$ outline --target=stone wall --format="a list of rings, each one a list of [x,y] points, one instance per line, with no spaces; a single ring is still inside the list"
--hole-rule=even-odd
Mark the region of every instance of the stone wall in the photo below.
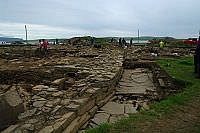
[[[19,114],[16,122],[3,131],[7,133],[12,132],[54,132],[75,132],[89,120],[94,116],[95,112],[109,100],[115,93],[114,89],[123,71],[122,64],[123,60],[122,51],[115,49],[106,49],[83,49],[76,53],[69,53],[74,49],[66,50],[61,50],[61,52],[49,57],[48,59],[42,59],[30,58],[28,61],[24,58],[20,58],[8,61],[9,67],[5,72],[3,66],[0,70],[3,72],[0,76],[5,80],[0,82],[4,84],[9,84],[9,86],[3,88],[3,85],[0,85],[2,93],[12,88],[16,90],[20,96],[26,108],[24,112]],[[34,59],[34,63],[30,61]]]

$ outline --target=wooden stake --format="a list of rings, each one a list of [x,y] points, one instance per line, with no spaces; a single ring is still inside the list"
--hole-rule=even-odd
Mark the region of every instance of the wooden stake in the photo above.
[[[27,37],[27,28],[25,24],[25,28],[26,38],[26,44],[28,44]]]

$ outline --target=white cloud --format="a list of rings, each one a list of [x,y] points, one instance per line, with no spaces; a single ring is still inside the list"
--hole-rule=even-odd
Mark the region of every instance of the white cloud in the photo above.
[[[47,38],[67,38],[72,37],[78,35],[84,34],[84,31],[77,29],[69,29],[71,28],[66,29],[61,27],[53,27],[42,25],[29,24],[17,23],[0,23],[0,35],[7,36],[17,37],[25,39],[25,24],[27,27],[28,35],[28,39],[32,39]]]
[[[196,36],[196,34],[200,28],[200,19],[199,15],[200,7],[199,9],[200,1],[198,0],[164,0],[124,0],[125,1],[117,0],[72,0],[74,1],[66,0],[17,0],[0,0],[0,23],[1,21],[0,30],[1,28],[0,34],[20,37],[24,38],[24,25],[27,24],[30,33],[29,34],[30,38],[47,37],[68,37],[82,35],[109,36],[123,36],[130,35],[137,36],[137,29],[140,29],[142,35],[174,36],[175,37],[184,38],[192,35]],[[6,24],[11,25],[12,29],[5,25]]]

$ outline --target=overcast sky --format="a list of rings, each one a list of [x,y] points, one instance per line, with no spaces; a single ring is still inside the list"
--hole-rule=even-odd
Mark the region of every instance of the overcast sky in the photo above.
[[[27,25],[28,31],[28,39],[47,38],[67,38],[75,36],[86,36],[88,35],[97,37],[112,36],[137,36],[138,28],[141,36],[171,36],[177,38],[182,38],[197,37],[200,29],[200,0],[0,0],[0,36],[4,36],[17,37],[25,39],[25,33],[24,26]]]

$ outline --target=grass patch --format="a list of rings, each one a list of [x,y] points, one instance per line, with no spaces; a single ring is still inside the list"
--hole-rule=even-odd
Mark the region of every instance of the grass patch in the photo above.
[[[85,133],[108,133],[112,126],[113,125],[106,123],[104,123],[98,126],[98,127],[87,130]]]
[[[184,88],[182,93],[177,94],[170,96],[164,100],[163,100],[158,103],[152,103],[150,106],[150,110],[148,111],[143,110],[136,114],[131,114],[128,118],[120,120],[115,124],[112,126],[105,127],[107,128],[102,131],[110,132],[114,132],[119,133],[123,132],[124,133],[128,133],[137,132],[138,128],[144,127],[148,125],[148,123],[154,123],[156,119],[165,116],[169,115],[176,111],[176,109],[180,107],[188,104],[193,97],[200,95],[200,84],[199,79],[195,78],[193,71],[194,70],[193,61],[193,57],[185,57],[187,58],[171,59],[160,60],[156,62],[167,72],[167,73],[173,77],[178,81],[185,84],[186,87]],[[195,128],[200,129],[200,124],[197,124]],[[100,129],[98,132],[97,129],[95,133],[101,133]]]

